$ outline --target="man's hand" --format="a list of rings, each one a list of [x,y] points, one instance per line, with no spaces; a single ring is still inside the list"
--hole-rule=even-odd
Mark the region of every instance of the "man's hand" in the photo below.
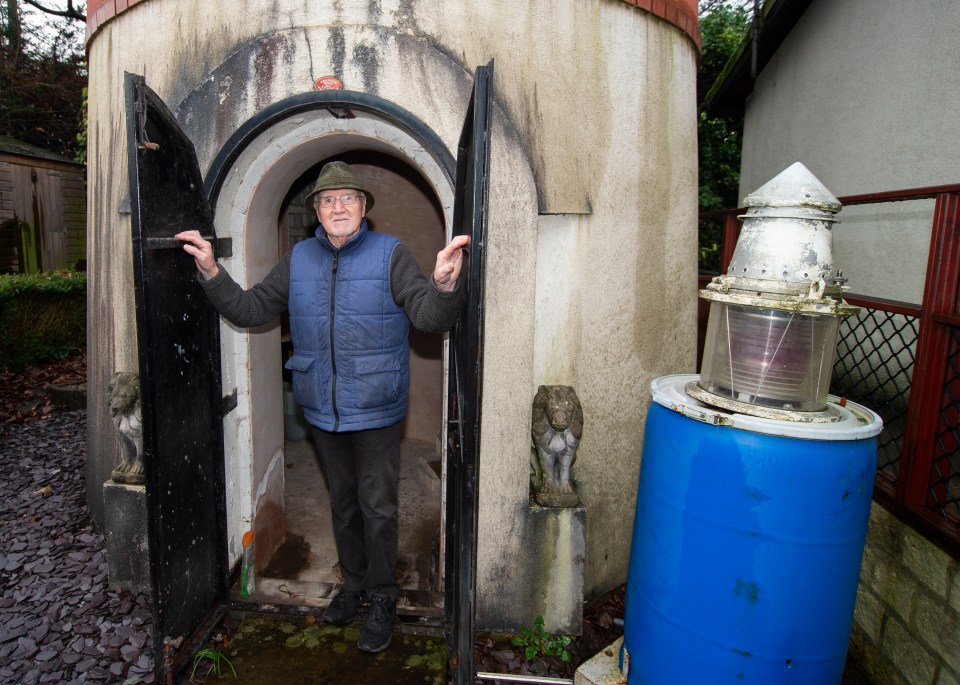
[[[469,245],[470,237],[465,235],[461,235],[453,238],[449,244],[438,253],[433,276],[434,283],[438,289],[444,292],[450,292],[454,290],[462,267],[464,248]]]
[[[213,249],[211,243],[204,239],[198,231],[194,230],[179,232],[173,237],[184,242],[183,249],[194,258],[196,266],[206,281],[217,275],[219,269],[213,255]]]

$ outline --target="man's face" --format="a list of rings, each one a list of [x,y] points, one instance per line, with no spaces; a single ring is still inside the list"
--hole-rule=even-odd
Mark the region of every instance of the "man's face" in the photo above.
[[[358,231],[362,219],[365,213],[365,197],[362,192],[354,189],[323,190],[315,196],[314,205],[319,220],[330,241],[334,246],[339,248]]]

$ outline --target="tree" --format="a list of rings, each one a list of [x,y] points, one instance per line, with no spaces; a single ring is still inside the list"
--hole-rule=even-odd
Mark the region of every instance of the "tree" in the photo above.
[[[84,7],[68,0],[65,8],[58,8],[51,2],[41,3],[34,0],[5,0],[0,9],[2,28],[0,35],[0,135],[8,136],[72,158],[78,158],[85,152],[78,141],[78,130],[83,126],[82,115],[83,92],[86,85],[86,66],[82,46]]]
[[[736,3],[729,0],[701,0],[699,18],[701,37],[701,61],[697,76],[698,92],[698,101],[702,102],[707,92],[723,71],[729,58],[734,54],[751,27],[754,0],[740,0]]]
[[[738,201],[743,118],[709,117],[702,111],[698,115],[699,183],[699,209],[703,211],[737,206]],[[700,0],[700,28],[702,45],[701,64],[698,73],[698,100],[701,104],[706,93],[721,74],[731,56],[735,53],[751,26],[753,0]],[[702,270],[719,271],[720,220],[706,220],[701,222],[699,238],[699,265]]]
[[[67,8],[61,9],[44,6],[35,0],[23,0],[23,2],[36,8],[49,15],[53,16],[64,17],[75,21],[82,22],[86,21],[85,11],[82,5],[74,6],[73,0],[67,0]],[[15,0],[7,0],[11,3]]]

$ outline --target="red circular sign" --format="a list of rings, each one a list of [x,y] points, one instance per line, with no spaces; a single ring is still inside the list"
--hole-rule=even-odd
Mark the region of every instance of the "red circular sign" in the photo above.
[[[340,80],[333,76],[324,76],[315,80],[314,85],[314,90],[338,90],[343,89],[343,85]]]

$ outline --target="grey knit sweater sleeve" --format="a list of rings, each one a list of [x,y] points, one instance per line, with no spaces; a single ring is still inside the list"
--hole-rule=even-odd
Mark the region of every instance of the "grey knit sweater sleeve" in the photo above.
[[[448,293],[441,291],[432,283],[432,274],[429,279],[424,275],[412,254],[406,246],[400,243],[395,247],[391,256],[390,283],[394,301],[404,309],[412,325],[418,330],[437,333],[446,331],[453,327],[461,306],[463,289],[459,280],[454,291]]]
[[[262,281],[248,290],[244,290],[240,285],[236,283],[225,269],[219,265],[218,275],[208,280],[200,279],[201,285],[213,305],[222,316],[235,325],[241,327],[254,327],[270,322],[287,309],[290,279],[290,253],[288,252],[275,266]]]
[[[270,322],[286,310],[288,303],[290,276],[290,253],[288,252],[262,281],[248,290],[243,289],[221,265],[215,278],[200,281],[211,302],[220,314],[230,322],[239,327],[254,327]],[[419,330],[427,332],[442,332],[450,329],[456,321],[462,298],[462,289],[459,283],[454,291],[449,293],[440,291],[424,275],[408,248],[399,242],[391,255],[390,274],[391,292],[396,303],[403,307],[412,325]]]

